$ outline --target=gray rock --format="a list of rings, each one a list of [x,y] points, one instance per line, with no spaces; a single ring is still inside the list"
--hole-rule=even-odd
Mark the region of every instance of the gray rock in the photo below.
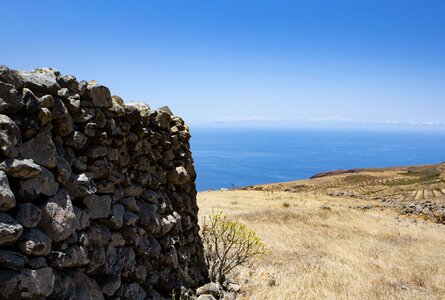
[[[19,271],[24,268],[24,267],[28,262],[28,258],[20,253],[11,251],[5,250],[0,249],[0,269],[8,269],[16,271]]]
[[[124,299],[141,300],[147,299],[147,296],[144,290],[140,285],[139,283],[133,282],[135,283],[127,284],[128,283],[122,284],[122,286],[120,292],[120,296],[124,298]]]
[[[32,228],[37,226],[41,219],[41,212],[40,208],[39,208],[33,204],[28,202],[29,203],[22,203],[18,204],[17,215],[17,219],[23,226],[28,228]]]
[[[218,283],[208,283],[200,287],[196,290],[196,295],[198,296],[206,294],[212,295],[214,297],[218,299],[222,297],[223,295],[223,290],[222,286]]]
[[[74,300],[76,295],[75,294],[75,284],[72,279],[61,272],[54,272],[55,274],[55,283],[53,292],[50,297],[50,299],[59,300]]]
[[[2,65],[1,67],[0,65],[0,81],[14,85],[17,89],[21,89],[22,88],[24,84],[21,78],[19,77],[11,70],[6,66]]]
[[[96,184],[94,183],[93,178],[91,173],[83,173],[81,174],[72,174],[68,181],[65,185],[66,190],[67,190],[72,198],[75,199],[81,198],[95,193],[97,192]]]
[[[99,286],[96,281],[88,277],[85,273],[78,271],[72,271],[68,275],[72,280],[75,284],[75,299],[90,300],[103,300],[104,298]]]
[[[70,236],[77,228],[78,224],[72,203],[68,193],[66,190],[61,189],[53,197],[46,201],[42,208],[42,217],[38,227],[56,242],[64,240]]]
[[[0,113],[5,114],[12,114],[17,112],[21,110],[24,106],[24,104],[21,97],[16,89],[13,85],[6,83],[0,81]]]
[[[34,228],[26,230],[21,237],[19,241],[18,246],[21,252],[28,256],[44,256],[49,254],[51,250],[51,239],[46,235],[38,229]]]
[[[41,194],[49,197],[55,195],[58,189],[59,185],[55,180],[54,175],[50,171],[45,168],[41,167],[41,173],[35,177],[25,180],[20,181],[20,186],[22,190],[21,192],[24,192],[23,196],[37,196]]]
[[[54,168],[57,163],[57,153],[49,127],[45,127],[42,131],[37,134],[35,138],[31,139],[22,145],[22,154],[23,158],[32,159],[36,163],[44,166],[48,168]]]
[[[16,158],[19,154],[21,150],[22,142],[21,134],[20,130],[14,121],[5,115],[0,115],[0,150],[2,154],[8,157],[12,158]]]
[[[57,91],[61,88],[57,82],[57,76],[61,74],[57,70],[50,68],[40,68],[30,71],[16,71],[16,73],[23,81],[25,87],[44,93],[57,94]]]
[[[16,177],[24,179],[27,179],[35,177],[42,173],[42,168],[29,159],[8,159],[0,164],[0,170],[5,172],[9,176]]]
[[[40,299],[44,297],[48,297],[53,291],[55,278],[52,269],[47,267],[36,270],[24,269],[20,272],[6,271],[0,270],[0,282],[3,282],[0,286],[0,295],[5,299]]]
[[[5,246],[13,244],[20,238],[23,232],[23,227],[14,219],[10,216],[4,213],[0,213],[0,246]]]
[[[90,219],[107,218],[108,218],[109,214],[110,214],[111,200],[110,196],[99,196],[95,194],[93,194],[86,197],[85,197],[83,201],[87,208],[90,214]]]
[[[110,92],[108,88],[104,86],[100,85],[94,84],[89,83],[87,87],[85,95],[92,103],[95,107],[101,107],[108,108],[112,106],[112,100]]]
[[[50,265],[55,268],[61,269],[65,268],[69,268],[80,267],[89,264],[88,251],[82,246],[75,245],[70,247],[66,250],[62,251],[53,251],[50,256],[49,261],[50,259]]]
[[[209,294],[202,294],[204,295],[200,295],[197,299],[198,300],[216,300],[218,299],[213,296]]]
[[[0,211],[6,211],[16,206],[16,200],[14,195],[10,188],[8,179],[5,172],[1,171],[0,172]]]
[[[68,88],[69,91],[73,92],[77,92],[79,88],[79,84],[74,76],[70,75],[64,75],[66,76],[61,76],[58,78],[58,82],[60,86],[64,88]]]

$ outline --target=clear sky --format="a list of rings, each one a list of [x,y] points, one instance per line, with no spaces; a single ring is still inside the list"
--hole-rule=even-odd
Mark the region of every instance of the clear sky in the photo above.
[[[79,79],[95,79],[128,101],[142,101],[154,108],[169,105],[174,112],[193,125],[210,123],[293,124],[317,124],[330,121],[354,124],[392,123],[423,124],[445,123],[445,1],[371,0],[241,1],[222,0],[134,1],[91,0],[85,1],[14,0],[1,2],[2,16],[0,62],[16,69],[30,69],[41,66],[53,66],[65,74],[73,74]]]

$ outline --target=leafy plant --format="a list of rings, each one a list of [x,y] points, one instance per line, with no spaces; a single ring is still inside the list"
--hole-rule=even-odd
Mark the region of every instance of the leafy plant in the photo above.
[[[223,212],[212,212],[209,218],[204,220],[202,231],[202,235],[205,254],[205,259],[208,266],[210,280],[213,282],[223,283],[226,275],[239,266],[248,266],[257,258],[266,253],[266,246],[253,230],[249,229],[243,224],[235,221],[229,220]]]

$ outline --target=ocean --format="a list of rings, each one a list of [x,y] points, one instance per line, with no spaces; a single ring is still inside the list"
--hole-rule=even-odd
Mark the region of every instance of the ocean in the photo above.
[[[398,166],[439,163],[445,161],[445,132],[440,132],[359,130],[303,129],[250,129],[222,128],[191,128],[191,147],[197,174],[197,191],[212,189],[239,187],[250,185],[288,181],[308,178],[316,173],[338,169],[367,168]]]

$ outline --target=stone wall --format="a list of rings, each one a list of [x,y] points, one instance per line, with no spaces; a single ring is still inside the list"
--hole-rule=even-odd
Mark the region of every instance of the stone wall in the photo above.
[[[206,271],[201,240],[198,235],[195,174],[189,143],[190,133],[182,119],[173,115],[167,107],[155,111],[141,103],[125,104],[119,96],[111,96],[109,89],[94,82],[78,81],[72,76],[62,76],[57,70],[46,68],[29,71],[13,71],[2,65],[0,74],[0,299],[159,299],[168,298],[172,290],[181,286],[195,286],[206,281]]]

